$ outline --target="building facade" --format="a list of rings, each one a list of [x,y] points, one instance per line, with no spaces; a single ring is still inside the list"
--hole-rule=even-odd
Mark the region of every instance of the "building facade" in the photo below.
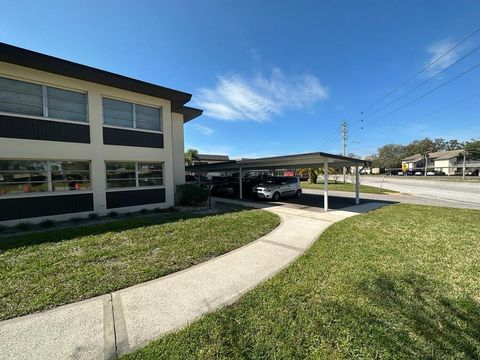
[[[201,115],[201,110],[186,107],[190,94],[133,79],[5,44],[0,43],[0,223],[10,225],[21,221],[38,222],[48,219],[63,220],[95,213],[101,216],[113,211],[120,213],[137,211],[142,209],[167,208],[174,205],[175,186],[185,181],[183,127],[185,122]]]
[[[461,173],[463,162],[463,148],[458,150],[436,152],[429,152],[427,158],[427,165],[428,171],[444,172],[447,175],[453,175]],[[402,165],[404,165],[408,171],[416,171],[414,170],[424,171],[425,165],[425,155],[420,154],[416,154],[403,159],[402,160]]]

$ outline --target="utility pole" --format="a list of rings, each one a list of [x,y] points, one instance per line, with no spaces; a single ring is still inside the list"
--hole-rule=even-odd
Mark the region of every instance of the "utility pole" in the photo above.
[[[463,158],[462,175],[462,181],[465,181],[466,166],[466,162],[467,156],[468,155],[467,150],[464,150],[463,153]],[[480,175],[480,172],[479,173]]]
[[[341,124],[342,138],[342,154],[345,158],[346,154],[346,144],[348,137],[348,125],[346,121],[343,121]],[[346,168],[344,165],[343,170],[343,179],[344,185],[346,182]]]

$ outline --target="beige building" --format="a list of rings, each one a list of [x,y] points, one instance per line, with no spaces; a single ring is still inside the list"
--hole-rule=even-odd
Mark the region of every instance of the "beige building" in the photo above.
[[[463,160],[463,149],[449,151],[433,152],[428,153],[428,171],[434,171],[443,172],[447,175],[453,175],[461,172],[461,168]],[[420,171],[424,171],[425,165],[425,156],[421,154],[415,154],[402,160],[402,165],[406,166],[408,171],[412,171],[416,170]]]
[[[8,45],[0,42],[0,223],[10,225],[20,221],[38,222],[47,219],[62,220],[92,214],[105,215],[111,212],[131,212],[145,209],[173,207],[175,185],[185,182],[183,124],[200,115],[203,111],[184,106],[191,98],[190,94]]]

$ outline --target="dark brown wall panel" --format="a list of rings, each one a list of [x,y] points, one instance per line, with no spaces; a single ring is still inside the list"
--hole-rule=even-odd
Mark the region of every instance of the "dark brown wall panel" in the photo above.
[[[65,214],[90,211],[94,211],[93,198],[93,194],[74,194],[70,195],[57,195],[24,197],[4,199],[0,199],[0,221],[55,215]]]
[[[88,125],[75,124],[27,118],[7,115],[0,115],[0,137],[39,140],[66,142],[81,143],[90,143],[90,130]]]
[[[162,148],[164,147],[164,143],[163,134],[146,132],[126,129],[121,129],[105,127],[103,129],[103,138],[104,144],[111,145],[132,146],[139,147]]]
[[[106,192],[107,207],[108,209],[115,208],[151,204],[160,203],[165,203],[165,189],[153,189],[118,191]]]

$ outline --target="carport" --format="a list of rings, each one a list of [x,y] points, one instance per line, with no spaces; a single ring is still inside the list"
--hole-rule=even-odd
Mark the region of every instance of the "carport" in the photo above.
[[[337,168],[354,166],[356,178],[355,183],[355,204],[360,204],[360,192],[359,167],[366,164],[365,160],[358,159],[320,152],[308,153],[263,158],[234,160],[219,163],[194,165],[186,167],[186,171],[196,173],[214,172],[218,171],[223,172],[239,172],[240,194],[240,199],[243,200],[243,182],[244,172],[250,170],[267,170],[274,171],[276,169],[324,168],[324,186],[323,190],[324,200],[324,211],[328,211],[328,168],[331,167]]]

